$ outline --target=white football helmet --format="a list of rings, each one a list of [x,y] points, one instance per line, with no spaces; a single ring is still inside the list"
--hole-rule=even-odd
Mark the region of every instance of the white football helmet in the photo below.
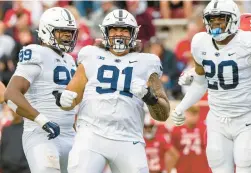
[[[240,12],[238,7],[236,3],[232,0],[212,0],[207,6],[204,10],[203,15],[203,21],[206,27],[207,33],[211,35],[215,41],[221,41],[228,37],[230,35],[235,34],[238,30],[240,23]],[[216,28],[212,29],[211,27],[210,18],[212,16],[218,16],[225,17],[226,27],[225,31],[222,31],[221,28]]]
[[[112,48],[115,52],[122,52],[128,49],[134,48],[136,45],[136,41],[139,30],[139,27],[133,15],[127,11],[122,9],[116,9],[106,15],[102,23],[102,25],[99,25],[100,28],[104,38],[104,40],[103,44],[105,45],[106,49]],[[130,32],[130,38],[114,37],[109,37],[108,32],[111,27],[118,28],[128,28]],[[125,41],[127,40],[125,39],[129,39],[129,44],[127,45]],[[114,43],[110,43],[110,40],[114,41],[112,42]],[[113,45],[112,47],[110,46]]]
[[[44,43],[51,46],[56,49],[60,51],[67,52],[67,53],[72,52],[76,44],[78,34],[78,30],[77,28],[75,19],[73,15],[67,9],[59,7],[54,7],[45,11],[42,15],[40,19],[39,27],[38,32],[38,36],[41,40]],[[64,31],[71,31],[73,35],[71,41],[65,41],[60,39],[56,39],[54,34],[55,30]]]

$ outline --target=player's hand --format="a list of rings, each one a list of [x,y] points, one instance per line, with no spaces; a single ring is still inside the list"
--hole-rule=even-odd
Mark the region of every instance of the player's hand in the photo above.
[[[185,120],[185,115],[184,114],[179,112],[175,110],[173,110],[171,114],[171,118],[172,120],[176,126],[180,126],[184,124]]]
[[[58,124],[54,122],[49,121],[45,115],[41,114],[39,114],[39,116],[38,114],[34,120],[34,122],[36,122],[41,128],[42,126],[42,129],[49,133],[48,138],[49,140],[52,139],[56,138],[60,133],[60,128]]]
[[[77,93],[72,91],[66,90],[65,90],[61,93],[57,92],[59,91],[54,91],[51,93],[55,96],[56,100],[56,104],[60,107],[67,108],[72,106],[74,100],[77,96]]]
[[[148,90],[146,84],[146,82],[144,80],[140,79],[136,79],[132,81],[131,84],[130,92],[135,96],[141,99],[147,94]]]
[[[50,134],[47,136],[49,140],[52,139],[56,138],[60,133],[60,128],[58,124],[54,122],[48,121],[50,122],[45,123],[42,128],[44,130]]]
[[[195,69],[193,68],[190,70],[186,71],[182,72],[182,73],[179,78],[178,84],[181,85],[190,85],[192,83],[195,72]]]

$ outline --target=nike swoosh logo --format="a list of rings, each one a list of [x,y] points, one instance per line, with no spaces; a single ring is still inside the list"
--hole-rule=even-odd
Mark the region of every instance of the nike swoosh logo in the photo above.
[[[250,126],[251,124],[251,123],[246,123],[246,126]]]
[[[135,145],[140,142],[138,141],[134,141],[133,144]]]
[[[139,61],[129,61],[129,63],[134,63]]]
[[[236,53],[229,53],[228,56],[231,56],[235,54]]]

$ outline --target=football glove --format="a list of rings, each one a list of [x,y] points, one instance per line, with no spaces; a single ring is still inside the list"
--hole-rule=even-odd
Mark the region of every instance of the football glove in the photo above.
[[[182,113],[175,110],[173,110],[171,114],[171,118],[174,123],[176,126],[180,126],[184,124],[185,120],[185,115]]]
[[[189,70],[182,72],[182,73],[179,78],[178,84],[181,85],[190,85],[192,83],[194,76],[195,72],[194,70],[196,69],[192,68],[193,69]]]
[[[60,133],[60,128],[58,124],[54,122],[49,121],[48,123],[47,121],[47,123],[43,125],[42,129],[49,133],[48,137],[47,135],[48,139],[48,140],[56,138]]]
[[[144,80],[140,79],[136,79],[132,81],[130,92],[137,97],[141,99],[148,105],[155,105],[157,103],[158,99],[154,94],[150,88],[146,86],[146,82]]]
[[[57,91],[53,91],[52,93],[55,97],[56,101],[56,105],[60,107],[67,108],[72,106],[74,100],[77,96],[77,94],[78,93],[67,90],[65,90],[61,93],[60,93]]]
[[[45,115],[41,114],[40,114],[34,119],[34,123],[35,121],[41,128],[42,126],[42,129],[49,133],[48,138],[49,140],[52,139],[56,138],[60,133],[60,128],[57,123],[49,121]]]
[[[145,96],[143,95],[146,95],[148,91],[147,89],[146,82],[144,80],[140,79],[136,79],[131,82],[130,92],[135,96],[141,99]]]
[[[144,96],[142,99],[147,105],[151,105],[151,106],[156,104],[158,101],[158,99],[152,91],[151,88],[148,87],[147,90],[148,91]]]

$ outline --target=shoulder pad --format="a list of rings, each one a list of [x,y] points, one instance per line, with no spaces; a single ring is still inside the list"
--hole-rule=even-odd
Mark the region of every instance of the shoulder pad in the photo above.
[[[210,38],[210,34],[209,36],[206,32],[202,32],[195,34],[191,42],[191,52],[193,56],[195,61],[199,64],[201,64],[202,61],[198,51],[199,51],[200,47],[202,44],[203,43],[205,42],[205,39]]]
[[[157,73],[159,76],[160,77],[161,77],[163,72],[163,68],[159,57],[153,54],[146,54],[148,64],[150,72],[149,76],[150,75],[153,73]]]
[[[195,48],[200,46],[201,44],[201,40],[209,35],[205,32],[201,32],[196,34],[195,34],[193,38],[192,39],[191,44],[191,48]]]
[[[42,63],[41,52],[40,54],[41,50],[41,46],[39,45],[31,44],[33,45],[29,45],[22,48],[19,53],[19,64],[34,64],[41,65]]]
[[[78,54],[77,61],[78,65],[79,64],[83,62],[88,60],[86,59],[88,58],[90,54],[92,54],[96,51],[97,51],[98,48],[95,46],[88,45],[88,46],[83,47]]]

